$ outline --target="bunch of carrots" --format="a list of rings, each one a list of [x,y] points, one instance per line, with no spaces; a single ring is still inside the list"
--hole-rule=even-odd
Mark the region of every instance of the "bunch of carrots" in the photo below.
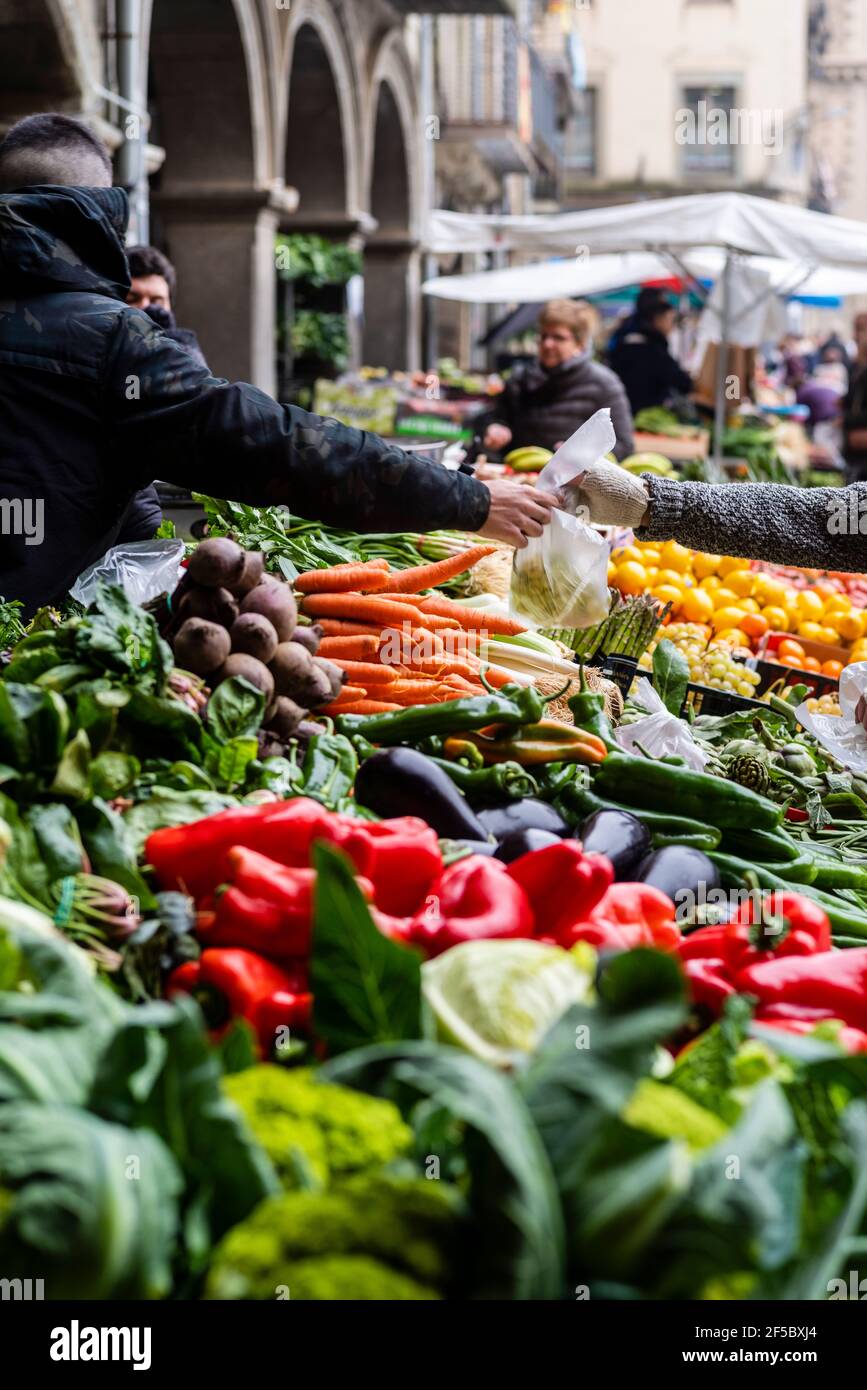
[[[392,570],[385,559],[305,572],[295,582],[303,612],[323,629],[319,653],[341,667],[349,678],[337,699],[319,711],[328,714],[389,712],[410,705],[437,703],[484,692],[482,669],[491,685],[499,687],[515,677],[483,665],[478,653],[485,634],[511,635],[525,631],[523,624],[483,611],[466,608],[441,595],[422,593],[464,572],[496,549],[492,546],[476,545],[455,556],[403,570]],[[402,660],[397,664],[393,659],[395,634],[399,637]]]

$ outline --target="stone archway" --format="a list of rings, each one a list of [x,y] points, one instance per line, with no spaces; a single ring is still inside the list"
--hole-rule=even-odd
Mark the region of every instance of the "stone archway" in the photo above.
[[[273,306],[275,213],[270,207],[270,150],[266,68],[253,0],[151,0],[148,100],[152,115],[151,139],[166,149],[166,161],[152,183],[153,236],[174,262],[178,271],[177,322],[196,330],[211,368],[218,375],[251,381],[273,391]]]
[[[95,116],[100,104],[92,92],[90,79],[100,76],[99,30],[93,14],[85,7],[73,7],[51,0],[25,6],[18,0],[0,0],[0,132],[22,117],[44,111],[61,111],[75,115],[88,114],[101,135],[110,133]]]
[[[419,364],[420,332],[420,264],[419,241],[420,201],[420,120],[415,101],[415,87],[403,48],[396,36],[391,36],[381,48],[374,66],[368,120],[367,206],[377,226],[365,240],[365,308],[364,357],[371,365],[415,369]]]

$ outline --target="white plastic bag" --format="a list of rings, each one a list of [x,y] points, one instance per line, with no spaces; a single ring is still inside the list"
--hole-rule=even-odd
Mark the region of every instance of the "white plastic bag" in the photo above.
[[[839,688],[840,716],[812,714],[803,702],[795,711],[798,720],[807,731],[815,737],[822,747],[848,769],[860,773],[867,773],[867,732],[855,717],[856,707],[861,697],[867,695],[867,661],[849,665],[841,674]]]
[[[618,727],[615,733],[616,742],[627,751],[640,754],[642,749],[656,759],[672,755],[680,755],[691,769],[702,772],[709,758],[695,742],[688,725],[669,711],[648,680],[642,677],[637,682],[630,699],[647,711],[647,717],[630,724]]]
[[[128,599],[139,606],[165,592],[172,592],[178,583],[181,563],[185,552],[185,542],[176,538],[161,540],[155,539],[123,543],[115,546],[79,576],[70,590],[71,597],[87,607],[95,599],[98,581],[102,581],[122,587]]]
[[[541,537],[530,540],[526,548],[515,553],[510,598],[513,616],[538,627],[586,628],[604,620],[610,609],[607,579],[608,546],[601,536],[573,515],[558,509]],[[601,409],[563,444],[539,475],[537,487],[555,493],[611,451],[616,441],[609,408]]]

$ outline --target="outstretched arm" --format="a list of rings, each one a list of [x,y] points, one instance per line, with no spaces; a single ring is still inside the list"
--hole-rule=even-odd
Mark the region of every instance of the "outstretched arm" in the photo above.
[[[774,484],[718,485],[676,482],[642,475],[649,497],[649,511],[637,535],[641,539],[675,539],[694,549],[804,567],[862,572],[867,570],[867,483],[846,488],[801,488]]]
[[[120,314],[103,369],[115,450],[136,486],[158,475],[180,486],[257,505],[286,504],[299,515],[362,531],[395,531],[455,528],[476,531],[485,527],[492,499],[488,487],[472,478],[411,454],[372,435],[279,403],[252,385],[216,379],[185,350],[160,331],[146,315],[132,310]]]

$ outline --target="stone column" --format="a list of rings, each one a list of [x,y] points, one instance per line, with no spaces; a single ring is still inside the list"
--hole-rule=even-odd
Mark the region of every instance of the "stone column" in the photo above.
[[[273,395],[276,388],[275,359],[275,268],[274,241],[279,214],[267,192],[244,188],[232,190],[222,187],[154,194],[152,201],[168,254],[176,267],[178,280],[175,309],[178,325],[194,329],[213,373],[228,379],[248,381]]]
[[[367,365],[414,371],[420,364],[420,255],[417,241],[404,234],[376,233],[366,241],[364,252],[364,294],[365,298],[364,359]]]

